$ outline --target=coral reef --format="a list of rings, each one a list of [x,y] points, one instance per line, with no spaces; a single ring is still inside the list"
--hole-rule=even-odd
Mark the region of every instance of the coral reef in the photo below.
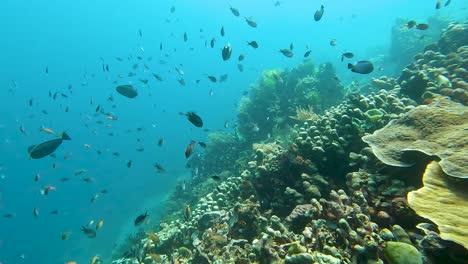
[[[362,140],[371,146],[374,153],[381,161],[389,165],[404,167],[411,166],[418,162],[410,154],[415,151],[423,153],[430,156],[437,156],[440,160],[440,164],[445,173],[453,177],[468,178],[468,169],[465,164],[468,164],[468,153],[465,146],[468,136],[468,132],[466,129],[468,125],[468,114],[467,107],[444,98],[440,98],[431,104],[417,107],[407,113],[399,119],[391,122],[383,128],[375,132],[371,135],[364,136]]]
[[[415,62],[407,66],[403,71],[398,81],[402,89],[402,92],[418,102],[431,102],[435,94],[440,94],[448,96],[453,100],[468,105],[468,84],[466,80],[468,79],[468,46],[466,46],[466,40],[468,37],[468,24],[461,24],[451,23],[448,28],[444,31],[439,42],[426,47],[425,52],[415,55]]]
[[[322,64],[317,71],[313,62],[309,60],[291,70],[273,70],[265,71],[258,81],[252,86],[248,95],[243,97],[239,105],[238,124],[237,128],[240,138],[249,143],[262,140],[273,134],[278,129],[282,129],[286,128],[294,123],[290,116],[295,116],[299,112],[298,118],[302,120],[301,113],[305,113],[304,109],[313,109],[318,113],[331,106],[338,104],[344,96],[344,88],[335,74],[335,70],[331,64]]]
[[[468,225],[468,220],[466,217],[468,214],[468,187],[467,182],[453,179],[445,174],[438,162],[434,161],[428,165],[423,177],[424,188],[408,193],[408,202],[411,208],[415,210],[417,214],[430,220],[437,224],[440,231],[440,237],[446,240],[450,240],[460,244],[468,249],[468,231],[466,228]]]
[[[412,62],[414,55],[423,51],[425,46],[439,39],[441,31],[447,27],[448,22],[443,20],[438,17],[429,17],[428,22],[430,27],[426,32],[421,32],[413,28],[408,28],[404,26],[410,19],[396,19],[395,23],[391,30],[391,45],[389,53],[389,59],[392,63],[397,65],[398,72],[404,67]]]
[[[152,235],[133,240],[129,254],[120,254],[114,263],[198,263],[205,264],[344,263],[390,264],[411,263],[467,263],[466,234],[466,157],[463,153],[467,138],[466,123],[467,118],[462,96],[457,92],[466,80],[466,46],[460,48],[466,24],[453,24],[445,31],[438,43],[427,47],[425,53],[416,56],[416,62],[406,68],[399,79],[387,77],[374,78],[364,86],[354,82],[345,94],[331,66],[326,64],[316,68],[310,60],[291,70],[271,70],[264,73],[240,104],[236,134],[211,133],[205,150],[188,162],[194,177],[186,184],[181,182],[169,197],[164,218],[158,226],[149,227]],[[409,168],[400,166],[417,163]],[[439,94],[451,96],[444,99]]]

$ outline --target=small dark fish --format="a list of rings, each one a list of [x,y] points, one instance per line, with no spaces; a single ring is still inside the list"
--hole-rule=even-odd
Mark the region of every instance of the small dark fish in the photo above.
[[[330,46],[332,46],[332,47],[336,46],[337,42],[336,39],[332,39],[330,42]]]
[[[255,48],[255,49],[259,47],[257,42],[255,41],[251,41],[246,43],[253,48]]]
[[[294,49],[294,44],[292,43],[290,43],[290,45],[289,49],[292,50]]]
[[[34,175],[34,181],[37,182],[40,180],[40,174],[36,173]]]
[[[187,118],[194,126],[199,127],[203,127],[203,121],[200,116],[199,116],[193,112],[189,112],[185,113],[180,113],[178,114],[185,115]]]
[[[348,63],[348,69],[351,69],[352,72],[363,74],[368,74],[372,72],[374,68],[372,63],[368,61],[360,61],[355,64]]]
[[[321,5],[321,8],[317,10],[316,11],[314,15],[314,20],[316,21],[320,21],[323,15],[324,11],[324,7],[325,6]]]
[[[416,25],[416,29],[421,30],[427,30],[429,27],[429,25],[424,23],[421,23]]]
[[[179,78],[181,79],[178,79],[179,84],[183,86],[187,85],[186,84],[184,79],[183,78]]]
[[[353,58],[354,56],[354,54],[350,52],[344,52],[346,53],[342,53],[341,60],[342,61],[344,61],[344,58]]]
[[[46,66],[45,71],[46,75],[47,74],[49,73],[49,69],[48,66]]]
[[[81,230],[88,238],[95,238],[96,236],[96,232],[94,228],[91,228],[83,226],[82,225]]]
[[[158,173],[165,173],[166,171],[166,169],[161,165],[157,163],[156,164],[155,162],[154,167]]]
[[[311,50],[309,50],[305,52],[303,56],[305,58],[306,58],[311,54]]]
[[[132,164],[132,160],[129,160],[127,163],[127,168],[131,168]]]
[[[33,99],[29,99],[28,104],[30,105],[28,106],[33,106]]]
[[[63,132],[60,138],[55,139],[47,141],[37,145],[33,145],[29,147],[28,148],[28,152],[31,159],[38,159],[51,155],[61,144],[64,140],[71,140],[71,138],[64,132]]]
[[[147,217],[149,216],[146,211],[145,214],[142,214],[136,217],[136,219],[134,221],[134,225],[137,226],[141,225],[144,221],[146,218]]]
[[[6,213],[8,214],[3,214],[3,217],[6,218],[12,218],[16,216],[17,215],[10,213]]]
[[[160,138],[158,141],[157,145],[160,147],[162,147],[164,143],[164,138]]]
[[[188,33],[184,32],[184,42],[187,42],[188,38],[187,34]]]
[[[102,106],[98,105],[95,110],[95,112],[99,112],[101,108],[101,107]]]
[[[224,26],[223,26],[220,31],[221,36],[225,37],[223,36],[225,36],[225,31]]]
[[[294,54],[293,54],[292,50],[288,49],[280,49],[280,51],[279,52],[283,54],[285,57],[292,58]]]
[[[192,140],[188,145],[186,148],[185,153],[185,157],[188,158],[190,157],[192,153],[195,146],[196,142]]]
[[[245,55],[241,54],[240,56],[239,54],[238,61],[243,61],[245,59]]]
[[[211,176],[212,179],[216,181],[220,181],[221,179],[221,177],[216,175]]]
[[[257,22],[254,20],[250,18],[245,17],[245,21],[246,21],[248,25],[254,28],[258,27],[257,26]]]
[[[222,57],[224,61],[226,61],[230,59],[232,53],[232,49],[229,43],[225,45],[222,51]]]
[[[175,8],[173,5],[170,9],[170,12],[173,13],[174,13],[176,9]]]
[[[274,4],[275,7],[277,7],[281,5],[281,2],[280,1],[276,1]]]
[[[108,73],[109,71],[109,66],[110,65],[106,64],[105,68]]]
[[[54,210],[49,213],[53,215],[58,215],[59,213],[59,211],[58,210]]]
[[[212,38],[210,42],[210,47],[213,48],[214,48],[215,42],[215,38]]]
[[[116,87],[116,91],[120,94],[128,98],[135,98],[138,94],[137,90],[131,85],[121,85]]]
[[[226,120],[224,123],[224,128],[227,128],[225,129],[229,128],[229,122]]]
[[[230,9],[233,15],[237,17],[240,15],[240,11],[239,13],[238,9],[234,8],[235,7],[230,6]]]
[[[409,21],[405,24],[405,26],[403,27],[408,28],[412,28],[416,26],[417,22],[413,20]]]
[[[210,81],[216,83],[217,82],[217,78],[214,76],[207,76]]]
[[[60,179],[61,182],[65,182],[70,180],[71,179],[65,177]]]
[[[161,51],[163,49],[163,45],[161,41],[160,43],[160,47],[159,47]]]
[[[163,81],[163,79],[160,75],[156,74],[153,73],[153,77],[157,80],[159,81]]]
[[[140,28],[139,31],[139,36],[142,37],[142,32]]]
[[[228,77],[228,74],[224,74],[219,77],[219,82],[221,83],[226,81]]]
[[[442,3],[441,0],[438,0],[435,7],[436,9],[440,9],[442,7]]]
[[[198,144],[201,146],[199,147],[206,148],[207,144],[206,146],[206,143],[202,142],[198,142]]]
[[[244,66],[241,64],[237,64],[237,67],[240,72],[243,72],[244,70]]]
[[[61,240],[68,240],[70,237],[72,233],[70,232],[63,232],[61,235]]]
[[[36,218],[39,214],[39,211],[37,207],[36,206],[33,210],[33,214]]]
[[[444,6],[447,7],[451,2],[451,0],[447,0],[447,1]]]
[[[116,157],[120,157],[120,153],[118,152],[113,152],[112,155]]]

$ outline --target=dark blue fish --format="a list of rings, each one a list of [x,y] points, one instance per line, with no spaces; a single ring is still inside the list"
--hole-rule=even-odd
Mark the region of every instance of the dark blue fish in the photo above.
[[[71,140],[71,138],[64,132],[63,132],[60,138],[58,138],[41,143],[42,144],[34,145],[28,147],[28,152],[31,159],[40,159],[47,156],[51,155],[61,144],[64,140]]]
[[[372,72],[374,68],[372,63],[368,61],[360,61],[355,64],[348,63],[348,69],[351,69],[352,72],[363,74],[368,74]]]
[[[316,21],[320,21],[321,17],[322,18],[324,11],[324,7],[325,6],[321,5],[321,8],[315,12],[314,16],[314,20]]]

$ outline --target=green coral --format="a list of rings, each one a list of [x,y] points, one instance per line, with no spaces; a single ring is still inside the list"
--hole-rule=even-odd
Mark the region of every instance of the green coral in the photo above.
[[[414,246],[406,243],[400,242],[394,242],[390,241],[385,243],[384,254],[386,260],[391,264],[421,264],[423,263],[421,254]]]

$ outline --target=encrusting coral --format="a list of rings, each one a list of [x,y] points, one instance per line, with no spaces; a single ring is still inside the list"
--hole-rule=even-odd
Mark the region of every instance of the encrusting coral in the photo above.
[[[417,151],[430,156],[436,156],[441,160],[440,164],[443,170],[450,176],[461,178],[468,178],[468,151],[466,147],[468,136],[468,114],[467,107],[443,98],[435,100],[431,105],[419,106],[410,111],[401,118],[391,122],[381,129],[376,131],[371,135],[364,136],[362,139],[371,146],[374,153],[381,161],[389,165],[404,167],[411,166],[418,161],[407,157],[409,153]]]
[[[427,166],[423,179],[424,188],[414,191],[408,193],[408,202],[411,208],[415,210],[417,214],[428,219],[437,224],[440,231],[440,236],[442,239],[449,240],[456,242],[468,249],[468,182],[465,180],[454,179],[445,174],[438,162],[434,161]]]

